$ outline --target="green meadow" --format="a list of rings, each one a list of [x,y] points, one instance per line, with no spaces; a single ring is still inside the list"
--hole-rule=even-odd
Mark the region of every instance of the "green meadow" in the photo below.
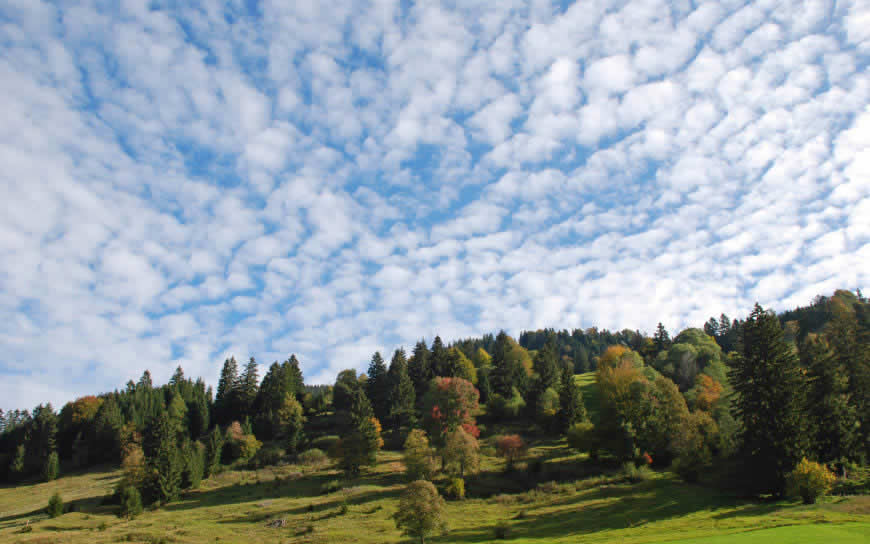
[[[830,497],[811,507],[794,502],[757,503],[722,496],[720,491],[684,483],[668,472],[654,472],[647,480],[632,483],[622,478],[618,469],[595,471],[585,458],[575,454],[561,441],[539,441],[530,449],[529,460],[539,459],[538,473],[531,478],[529,466],[520,466],[515,473],[505,473],[504,461],[493,456],[484,439],[484,459],[481,474],[466,481],[470,498],[448,502],[449,533],[429,539],[433,542],[498,542],[493,529],[501,522],[508,525],[508,541],[519,543],[569,542],[632,543],[663,542],[734,544],[764,542],[837,543],[866,542],[870,533],[870,496]],[[148,510],[132,521],[116,517],[116,506],[103,503],[121,473],[111,470],[66,475],[54,482],[0,488],[0,543],[89,543],[129,542],[228,543],[258,542],[363,543],[406,542],[391,518],[406,480],[400,454],[382,451],[378,464],[354,479],[345,480],[334,466],[309,467],[291,464],[255,470],[227,470],[203,483],[200,489],[187,492],[180,501],[158,509]],[[55,490],[62,495],[70,512],[50,520],[42,511]],[[341,490],[325,493],[327,484],[337,482]]]

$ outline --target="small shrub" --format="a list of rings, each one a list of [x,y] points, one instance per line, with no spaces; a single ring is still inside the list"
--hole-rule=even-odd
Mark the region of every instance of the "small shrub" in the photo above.
[[[279,464],[284,457],[285,451],[279,447],[275,446],[271,446],[258,450],[248,463],[248,467],[251,469],[257,469],[269,466],[273,466]]]
[[[142,513],[143,509],[141,495],[137,488],[130,485],[126,485],[121,489],[120,496],[120,500],[119,517],[130,519],[133,519],[137,516]]]
[[[298,459],[301,464],[308,466],[320,466],[325,465],[328,461],[328,457],[323,450],[316,448],[312,448],[299,454]]]
[[[836,480],[836,476],[825,466],[818,463],[812,462],[804,458],[797,466],[787,477],[787,489],[790,496],[801,498],[805,504],[814,504],[818,498],[828,493],[832,487]]]
[[[465,483],[464,479],[460,478],[451,478],[445,491],[446,496],[452,499],[458,499],[460,500],[465,498]]]
[[[527,446],[523,439],[518,434],[501,436],[497,441],[497,448],[499,456],[505,458],[507,462],[507,469],[510,470],[513,468],[515,462],[524,456],[527,451]]]
[[[45,510],[49,518],[55,518],[63,515],[63,499],[60,498],[60,493],[54,493],[48,501],[48,506]]]
[[[497,522],[494,528],[494,535],[496,539],[503,540],[509,538],[511,534],[511,526],[509,522],[505,520]]]
[[[311,441],[310,445],[312,449],[318,449],[327,452],[332,451],[332,450],[336,443],[340,441],[340,437],[333,435],[328,435],[326,436],[319,437]]]
[[[645,465],[638,467],[634,463],[628,462],[623,465],[622,474],[625,480],[632,483],[637,483],[647,481],[651,476],[651,470]]]
[[[348,506],[346,503],[342,503],[339,508],[338,511],[338,515],[343,515],[347,514],[348,510]]]
[[[321,490],[322,494],[328,494],[336,492],[342,490],[343,486],[341,482],[337,480],[332,480],[327,482],[322,485]]]

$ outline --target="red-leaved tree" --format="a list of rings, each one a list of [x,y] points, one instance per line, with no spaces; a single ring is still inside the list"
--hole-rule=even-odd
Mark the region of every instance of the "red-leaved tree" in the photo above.
[[[439,446],[443,444],[446,436],[457,427],[461,427],[469,434],[477,438],[480,434],[475,422],[474,415],[478,408],[479,398],[479,392],[468,380],[454,377],[437,377],[432,382],[429,390],[424,399],[424,423],[432,442]]]

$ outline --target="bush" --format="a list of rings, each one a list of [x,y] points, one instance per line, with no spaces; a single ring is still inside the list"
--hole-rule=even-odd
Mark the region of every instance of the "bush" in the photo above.
[[[813,504],[820,497],[828,493],[836,480],[836,476],[825,466],[808,460],[804,458],[793,471],[787,475],[787,488],[789,496],[801,498],[805,504]]]
[[[329,435],[325,436],[319,437],[311,441],[310,446],[313,449],[318,449],[323,451],[328,452],[332,451],[336,444],[336,443],[340,441],[340,437],[333,435]]]
[[[312,448],[299,454],[298,459],[301,464],[309,466],[322,466],[328,462],[328,457],[324,451],[316,448]]]
[[[126,485],[121,489],[120,496],[120,502],[119,517],[130,519],[133,519],[137,516],[142,513],[143,509],[141,495],[137,488],[131,485]]]
[[[494,528],[494,534],[495,538],[501,540],[509,538],[511,534],[511,524],[507,521],[499,521]]]
[[[637,466],[633,463],[629,462],[623,465],[623,477],[628,481],[632,483],[639,483],[648,480],[651,476],[651,471],[647,465]]]
[[[271,446],[266,448],[261,449],[252,457],[248,463],[248,467],[252,469],[256,469],[268,466],[277,465],[284,457],[285,451],[279,447],[275,446]]]
[[[337,480],[332,480],[325,483],[321,486],[321,490],[322,494],[328,494],[336,492],[342,489],[343,487],[342,483]]]
[[[53,451],[47,458],[42,469],[42,474],[44,481],[48,482],[57,479],[59,472],[59,460],[57,452]]]
[[[567,432],[567,438],[569,446],[583,453],[588,453],[592,454],[599,449],[599,437],[593,424],[588,422],[582,422],[572,425]]]
[[[464,479],[460,478],[451,478],[445,491],[446,496],[452,499],[465,499],[465,483]]]
[[[493,394],[490,398],[487,404],[487,412],[493,417],[500,419],[515,419],[522,413],[526,406],[525,402],[517,388],[513,388],[512,395],[509,399],[499,394]]]
[[[50,518],[55,518],[63,515],[64,511],[64,505],[61,497],[59,493],[55,492],[50,499],[47,506],[46,512]]]
[[[505,458],[507,462],[507,469],[510,470],[513,468],[515,462],[523,457],[527,451],[527,446],[523,439],[518,434],[501,436],[497,441],[497,449],[499,456]]]

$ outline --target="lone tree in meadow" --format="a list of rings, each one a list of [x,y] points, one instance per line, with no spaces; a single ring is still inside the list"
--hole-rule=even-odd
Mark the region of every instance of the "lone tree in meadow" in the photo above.
[[[403,530],[403,534],[419,539],[420,544],[425,544],[425,538],[429,535],[446,532],[447,527],[446,520],[445,502],[432,483],[424,480],[418,480],[409,484],[400,500],[398,510],[393,516],[398,528]]]

